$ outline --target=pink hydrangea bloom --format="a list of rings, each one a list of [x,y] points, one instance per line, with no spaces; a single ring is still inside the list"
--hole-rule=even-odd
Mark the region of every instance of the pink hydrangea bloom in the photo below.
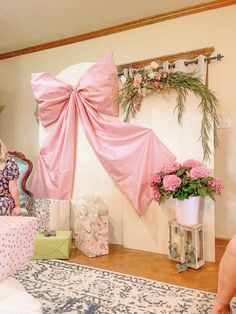
[[[163,185],[165,190],[170,191],[174,191],[180,186],[182,181],[178,176],[174,175],[168,175],[163,178]]]
[[[153,199],[158,202],[160,199],[161,195],[158,189],[154,188],[152,189],[153,195]]]
[[[223,190],[223,187],[219,179],[217,178],[212,178],[214,179],[208,182],[208,186],[214,190],[216,194],[221,194]]]
[[[139,73],[137,73],[134,77],[134,84],[133,82],[134,87],[139,88],[142,82],[142,75]]]
[[[202,166],[201,162],[191,159],[188,159],[190,160],[186,160],[182,165],[185,167],[189,167],[192,168]]]
[[[201,166],[197,166],[197,167],[192,168],[189,173],[188,176],[192,178],[193,179],[198,180],[196,179],[204,178],[208,177],[210,173],[209,174],[209,170]]]
[[[157,173],[156,173],[151,177],[150,182],[150,186],[153,187],[160,183],[161,181],[161,176]]]
[[[172,173],[178,170],[179,168],[179,164],[176,162],[171,162],[164,164],[161,170],[161,172],[163,172],[167,174],[168,174]]]

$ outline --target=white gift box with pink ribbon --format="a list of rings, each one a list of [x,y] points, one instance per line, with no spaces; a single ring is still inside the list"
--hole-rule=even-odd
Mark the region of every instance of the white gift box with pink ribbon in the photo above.
[[[36,236],[37,224],[36,218],[32,217],[22,217],[2,216],[0,219],[0,281],[5,278],[17,271],[23,264],[30,260],[34,253],[34,244]]]

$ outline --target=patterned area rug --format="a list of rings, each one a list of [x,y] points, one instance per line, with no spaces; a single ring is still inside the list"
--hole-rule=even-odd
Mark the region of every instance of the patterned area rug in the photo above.
[[[41,302],[43,309],[43,313],[51,314],[64,313],[72,313],[95,314],[104,313],[108,314],[113,313],[139,314],[143,313],[158,314],[164,314],[169,313],[173,314],[182,313],[200,314],[208,313],[212,306],[215,296],[214,294],[167,284],[138,277],[112,272],[90,267],[53,260],[45,261],[31,261],[14,276],[24,286],[27,291]]]

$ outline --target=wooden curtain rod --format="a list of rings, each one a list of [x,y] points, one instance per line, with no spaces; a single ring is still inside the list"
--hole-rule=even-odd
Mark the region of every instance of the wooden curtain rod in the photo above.
[[[179,59],[184,59],[191,60],[196,58],[201,54],[208,58],[211,56],[214,51],[214,47],[206,47],[208,48],[204,48],[188,51],[182,52],[174,54],[157,57],[143,60],[136,61],[131,63],[128,63],[117,66],[118,72],[121,73],[126,68],[141,68],[143,67],[151,64],[151,62],[156,62],[160,65],[162,65],[164,61],[168,61],[171,63]],[[217,57],[213,57],[211,58],[215,58]]]
[[[217,56],[207,57],[204,59],[204,62],[207,62],[208,64],[213,60],[221,61],[221,60],[224,56],[220,54],[215,55]],[[198,58],[195,59],[183,62],[186,67],[190,64],[196,64],[197,66],[198,62]],[[175,68],[175,62],[168,64],[168,69]],[[164,66],[163,65],[158,67],[157,66],[157,70],[164,70]],[[119,75],[121,75],[124,73],[119,73]]]

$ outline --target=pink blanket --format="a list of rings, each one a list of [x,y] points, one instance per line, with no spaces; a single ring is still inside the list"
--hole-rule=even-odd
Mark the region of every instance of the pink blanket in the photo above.
[[[12,274],[16,271],[26,262],[31,259],[34,253],[34,243],[36,235],[37,225],[36,218],[30,217],[22,217],[0,216],[0,281],[5,278]]]
[[[118,116],[118,108],[116,103],[118,90],[117,70],[110,52],[98,62],[87,70],[76,85],[72,86],[47,73],[40,73],[32,75],[32,89],[39,106],[39,116],[43,125],[48,126],[56,121],[56,127],[46,139],[40,151],[39,160],[33,180],[31,190],[36,198],[70,199],[72,191],[75,156],[76,116],[78,115],[87,138],[96,155],[107,171],[124,193],[139,215],[143,214],[153,198],[149,184],[150,174],[160,169],[164,163],[175,160],[175,157],[157,137],[151,129],[117,121],[107,121],[102,118],[99,113],[103,113]]]

